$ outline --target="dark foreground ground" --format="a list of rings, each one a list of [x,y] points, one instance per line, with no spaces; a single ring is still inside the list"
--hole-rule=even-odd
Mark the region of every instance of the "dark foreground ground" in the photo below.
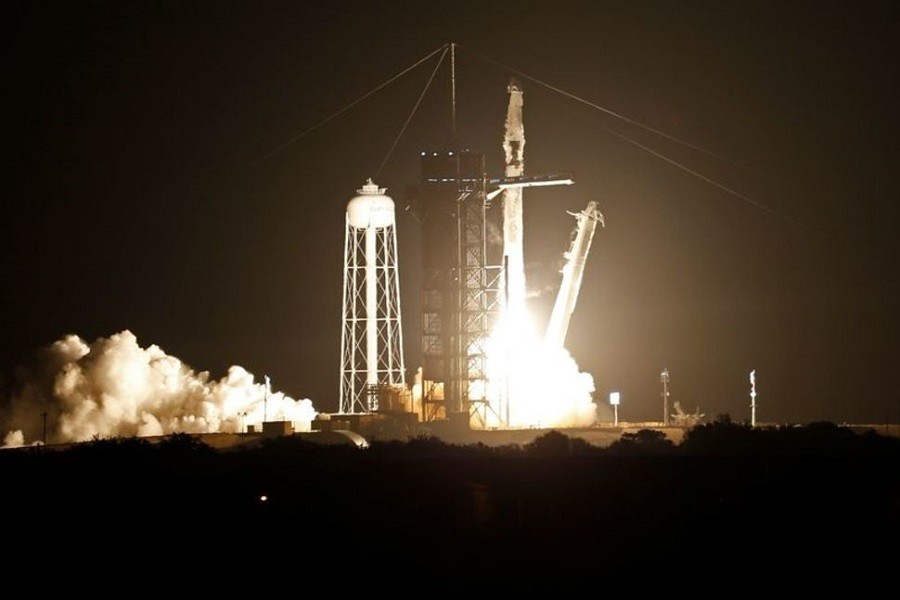
[[[153,444],[141,439],[100,440],[63,449],[19,449],[0,452],[3,492],[4,579],[29,593],[84,592],[92,595],[266,593],[339,598],[388,594],[405,597],[463,592],[483,596],[601,596],[623,592],[635,594],[747,595],[821,592],[878,593],[897,588],[900,563],[900,440],[872,433],[860,434],[827,424],[763,434],[730,424],[713,424],[690,431],[680,445],[641,431],[602,450],[554,431],[524,446],[451,445],[432,438],[374,444],[366,449],[315,444],[290,436],[271,439],[252,447],[217,450],[188,435],[175,435]]]

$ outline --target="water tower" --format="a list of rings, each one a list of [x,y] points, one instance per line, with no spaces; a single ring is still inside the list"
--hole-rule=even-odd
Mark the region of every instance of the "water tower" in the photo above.
[[[403,355],[394,201],[385,194],[386,188],[380,188],[370,179],[348,203],[346,208],[343,286],[343,304],[341,352],[342,359],[339,410],[341,414],[371,413],[379,409],[379,393],[386,389],[405,386],[405,369]]]

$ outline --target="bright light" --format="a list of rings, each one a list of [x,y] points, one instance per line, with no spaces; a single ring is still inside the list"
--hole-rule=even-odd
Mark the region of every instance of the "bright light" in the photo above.
[[[487,426],[496,427],[505,422],[508,427],[564,427],[587,426],[594,424],[597,418],[597,407],[593,401],[594,383],[590,374],[580,372],[577,365],[565,349],[545,342],[542,335],[538,334],[529,313],[525,312],[515,315],[507,313],[495,329],[487,344],[488,397],[497,414],[488,416]]]
[[[609,396],[609,401],[611,405],[619,405],[620,403],[620,392],[616,391],[617,392],[611,392]]]

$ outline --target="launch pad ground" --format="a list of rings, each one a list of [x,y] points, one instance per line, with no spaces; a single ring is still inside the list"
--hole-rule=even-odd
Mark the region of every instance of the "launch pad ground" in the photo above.
[[[439,427],[432,427],[434,436],[446,442],[464,444],[475,443],[493,447],[509,445],[523,445],[528,444],[552,431],[560,432],[569,437],[582,439],[594,446],[605,447],[620,439],[623,433],[635,433],[643,429],[652,429],[662,431],[667,438],[676,444],[680,443],[686,429],[644,424],[621,424],[617,427],[610,424],[600,424],[590,427],[518,428],[496,429],[471,429],[467,431],[455,431]]]
[[[670,441],[676,445],[680,444],[690,427],[666,425],[662,422],[640,421],[599,422],[591,426],[581,427],[545,427],[481,429],[469,426],[463,421],[453,419],[420,422],[413,413],[374,413],[359,415],[330,415],[329,420],[313,422],[313,429],[331,430],[337,429],[355,432],[370,442],[375,441],[407,440],[415,437],[432,436],[451,444],[480,444],[491,447],[528,444],[552,431],[560,432],[571,438],[579,438],[596,447],[607,447],[621,438],[625,434],[634,434],[643,430],[659,431]],[[873,431],[882,435],[900,436],[900,426],[879,424],[840,425],[859,433]],[[758,423],[756,428],[773,428],[797,426],[792,424]]]
[[[208,445],[219,449],[250,444],[269,438],[285,435],[296,436],[313,443],[332,445],[353,445],[363,448],[374,442],[406,441],[422,437],[434,437],[448,444],[463,445],[481,445],[489,447],[525,446],[553,431],[561,433],[570,438],[581,439],[593,446],[606,448],[627,434],[633,435],[644,430],[659,431],[676,446],[681,443],[690,427],[665,426],[662,422],[621,422],[617,424],[601,422],[587,427],[508,428],[486,429],[470,428],[450,420],[442,420],[424,423],[419,422],[410,414],[395,415],[374,413],[351,415],[330,415],[324,420],[313,422],[312,431],[296,432],[291,430],[288,423],[274,422],[265,424],[260,432],[206,434],[201,436]],[[857,433],[872,431],[881,435],[900,437],[900,425],[864,424],[855,425],[841,424]],[[790,424],[758,423],[757,428],[791,427]]]
[[[666,426],[660,422],[602,422],[586,427],[550,427],[481,429],[468,427],[454,420],[440,420],[424,423],[419,422],[414,414],[406,413],[390,414],[372,413],[349,415],[325,415],[325,419],[313,421],[311,431],[295,431],[290,422],[268,422],[244,432],[227,432],[196,434],[207,445],[216,449],[253,446],[267,439],[284,436],[300,438],[311,443],[326,445],[343,445],[365,448],[374,442],[402,442],[425,437],[433,437],[448,444],[461,445],[479,445],[495,448],[510,446],[526,446],[554,431],[574,439],[580,439],[595,447],[606,448],[626,435],[633,435],[646,430],[660,432],[677,447],[682,441],[690,427]],[[885,436],[900,437],[900,424],[849,424],[841,423],[839,427],[845,427],[858,434],[870,432]],[[781,428],[801,425],[769,423],[757,424],[757,428]],[[64,450],[78,443],[50,444],[47,449]],[[162,441],[166,436],[146,437],[151,442]]]

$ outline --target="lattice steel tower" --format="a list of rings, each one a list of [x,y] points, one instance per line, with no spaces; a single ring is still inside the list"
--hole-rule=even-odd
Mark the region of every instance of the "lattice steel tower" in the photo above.
[[[394,202],[386,193],[386,188],[380,188],[370,179],[346,205],[343,289],[342,361],[339,409],[340,414],[369,413],[379,410],[379,394],[387,388],[405,387],[405,369],[403,351]]]
[[[488,398],[487,352],[486,341],[500,314],[501,249],[499,245],[488,243],[487,226],[490,203],[485,194],[486,178],[483,154],[465,151],[422,152],[421,183],[408,189],[413,211],[422,226],[423,285],[422,290],[422,365],[423,379],[422,402],[423,421],[435,421],[459,415],[473,420],[475,425],[483,424],[488,412],[495,411]]]

